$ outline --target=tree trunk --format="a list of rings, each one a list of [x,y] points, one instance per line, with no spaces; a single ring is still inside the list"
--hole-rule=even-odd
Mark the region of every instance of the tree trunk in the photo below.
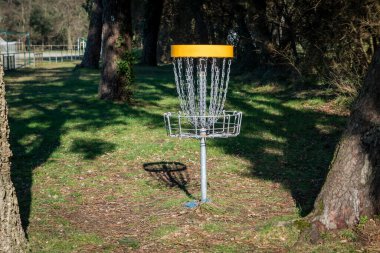
[[[253,1],[253,5],[256,10],[258,18],[255,22],[255,28],[263,56],[264,63],[268,63],[270,58],[274,53],[274,46],[272,42],[272,35],[270,31],[269,30],[269,25],[267,17],[267,1],[265,0],[256,0],[258,1]]]
[[[360,217],[365,216],[370,217],[379,213],[380,209],[380,84],[380,48],[378,48],[373,58],[366,77],[360,94],[350,117],[347,128],[344,133],[341,140],[336,149],[335,155],[330,167],[330,171],[323,187],[315,203],[314,210],[310,217],[313,223],[313,231],[319,231],[342,228],[354,225],[359,221]]]
[[[203,7],[204,3],[204,0],[194,0],[190,2],[191,4],[191,10],[192,10],[195,21],[195,30],[197,33],[196,37],[198,37],[199,35],[198,43],[203,44],[208,44],[210,43],[209,38],[209,34],[206,20],[206,15],[205,11]]]
[[[69,28],[68,27],[66,32],[67,34],[67,50],[71,50],[73,45],[71,33],[71,29]]]
[[[95,69],[99,68],[99,63],[101,48],[103,16],[103,7],[102,0],[94,0],[92,8],[91,13],[89,28],[84,56],[81,63],[79,67],[91,68],[95,68]]]
[[[143,34],[143,50],[142,63],[152,66],[157,66],[157,43],[160,24],[161,18],[164,2],[164,0],[148,0],[146,5],[145,14],[145,22]]]
[[[26,252],[27,247],[27,243],[21,223],[17,198],[15,190],[11,180],[10,163],[10,159],[12,154],[8,140],[9,136],[9,130],[7,114],[7,105],[5,99],[5,85],[3,81],[3,68],[0,64],[0,252],[4,252],[11,253]]]
[[[130,87],[133,79],[132,68],[131,45],[132,32],[131,15],[131,0],[117,1],[119,0],[103,0],[103,41],[102,56],[103,64],[101,74],[101,80],[99,88],[99,95],[101,99],[128,101],[131,97]]]
[[[252,5],[245,6],[240,3],[236,1],[233,1],[231,10],[230,11],[230,15],[231,19],[236,19],[237,26],[236,30],[239,36],[239,40],[235,42],[237,42],[236,52],[237,58],[237,63],[240,69],[251,69],[256,67],[260,64],[258,55],[255,51],[255,48],[247,22],[247,20],[250,20],[245,13],[249,13],[252,12]]]

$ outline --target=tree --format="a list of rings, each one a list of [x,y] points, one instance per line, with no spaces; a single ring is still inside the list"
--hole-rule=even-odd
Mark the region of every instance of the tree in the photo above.
[[[186,3],[190,5],[190,8],[192,12],[192,16],[194,17],[196,32],[199,37],[199,43],[204,44],[208,44],[210,43],[209,38],[209,33],[207,24],[206,19],[206,14],[204,9],[205,5],[206,5],[204,0],[194,0]]]
[[[81,4],[84,0],[79,0],[75,1],[71,0],[59,1],[55,1],[53,10],[52,11],[54,18],[54,30],[56,31],[55,38],[61,38],[62,42],[68,46],[68,49],[73,49],[73,46],[78,38],[83,37],[86,33],[88,31],[87,26],[89,22],[88,17],[85,10]],[[60,10],[71,10],[68,12],[63,12]],[[64,38],[67,41],[63,41]]]
[[[27,243],[21,223],[17,198],[15,190],[11,180],[10,170],[11,166],[10,159],[12,154],[8,140],[9,136],[9,128],[7,114],[7,105],[5,99],[5,85],[3,81],[3,68],[0,64],[0,252],[26,252],[27,247]]]
[[[314,211],[311,215],[315,231],[344,228],[356,224],[362,216],[370,217],[380,212],[380,84],[380,48],[378,48],[373,58],[369,68],[360,94],[351,114],[347,127],[336,149],[334,158],[331,164],[330,170],[325,183],[315,203]]]
[[[36,7],[32,9],[30,16],[30,22],[29,24],[31,28],[41,36],[42,40],[42,44],[47,43],[48,43],[48,37],[53,31],[52,26],[52,22],[51,18],[39,8]]]
[[[103,64],[101,72],[101,79],[99,87],[99,95],[101,99],[111,100],[128,101],[131,97],[131,86],[133,82],[133,65],[131,48],[132,46],[132,34],[131,11],[131,0],[117,1],[119,0],[103,0],[103,29],[102,56]]]
[[[157,66],[157,43],[160,24],[164,3],[164,0],[148,0],[146,4],[145,11],[145,23],[143,33],[143,48],[142,63],[153,66]]]
[[[102,0],[93,0],[90,4],[90,8],[89,13],[90,17],[90,21],[87,39],[86,47],[85,51],[84,56],[80,65],[80,67],[91,68],[99,68],[99,63],[101,47],[102,27],[103,22],[102,21],[103,9]]]
[[[29,6],[30,7],[26,8],[17,7],[17,4],[12,10],[22,14],[23,19],[29,20],[29,27],[22,27],[22,30],[28,31],[32,30],[31,35],[32,44],[49,43],[63,45],[67,45],[70,50],[78,37],[82,37],[88,32],[88,17],[85,11],[82,7],[82,3],[86,0],[32,0],[28,0]],[[6,20],[11,23],[15,23],[14,17],[10,17]],[[19,31],[21,28],[16,28],[11,30]],[[0,2],[0,16],[2,7]],[[68,11],[61,11],[63,10],[70,10]]]

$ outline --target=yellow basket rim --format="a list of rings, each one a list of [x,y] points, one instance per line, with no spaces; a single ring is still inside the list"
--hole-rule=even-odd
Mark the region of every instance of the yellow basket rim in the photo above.
[[[233,58],[233,46],[231,45],[172,45],[171,48],[171,57],[175,58],[188,57],[198,58],[202,57],[225,58]]]

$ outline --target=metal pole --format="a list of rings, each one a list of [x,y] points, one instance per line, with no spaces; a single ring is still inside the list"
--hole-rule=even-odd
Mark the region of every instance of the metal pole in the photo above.
[[[27,37],[28,49],[28,60],[30,66],[31,64],[31,46],[30,39],[30,35],[31,34],[27,33]]]
[[[205,137],[201,137],[200,143],[201,153],[201,202],[203,203],[208,202],[207,195],[207,176],[206,159],[207,155],[206,154],[206,141]],[[206,129],[201,129],[201,135],[205,135],[206,133]]]
[[[8,33],[6,33],[6,43],[7,57],[7,70],[11,69],[10,68],[9,60],[10,60],[9,52],[8,39]]]

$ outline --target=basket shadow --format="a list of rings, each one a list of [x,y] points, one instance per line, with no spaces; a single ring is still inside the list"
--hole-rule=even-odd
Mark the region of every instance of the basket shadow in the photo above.
[[[187,186],[190,182],[190,178],[187,167],[185,164],[178,162],[172,162],[163,161],[159,162],[144,163],[143,166],[144,170],[149,173],[151,177],[169,187],[177,187],[181,190],[190,198],[195,199],[195,197],[188,191]]]

